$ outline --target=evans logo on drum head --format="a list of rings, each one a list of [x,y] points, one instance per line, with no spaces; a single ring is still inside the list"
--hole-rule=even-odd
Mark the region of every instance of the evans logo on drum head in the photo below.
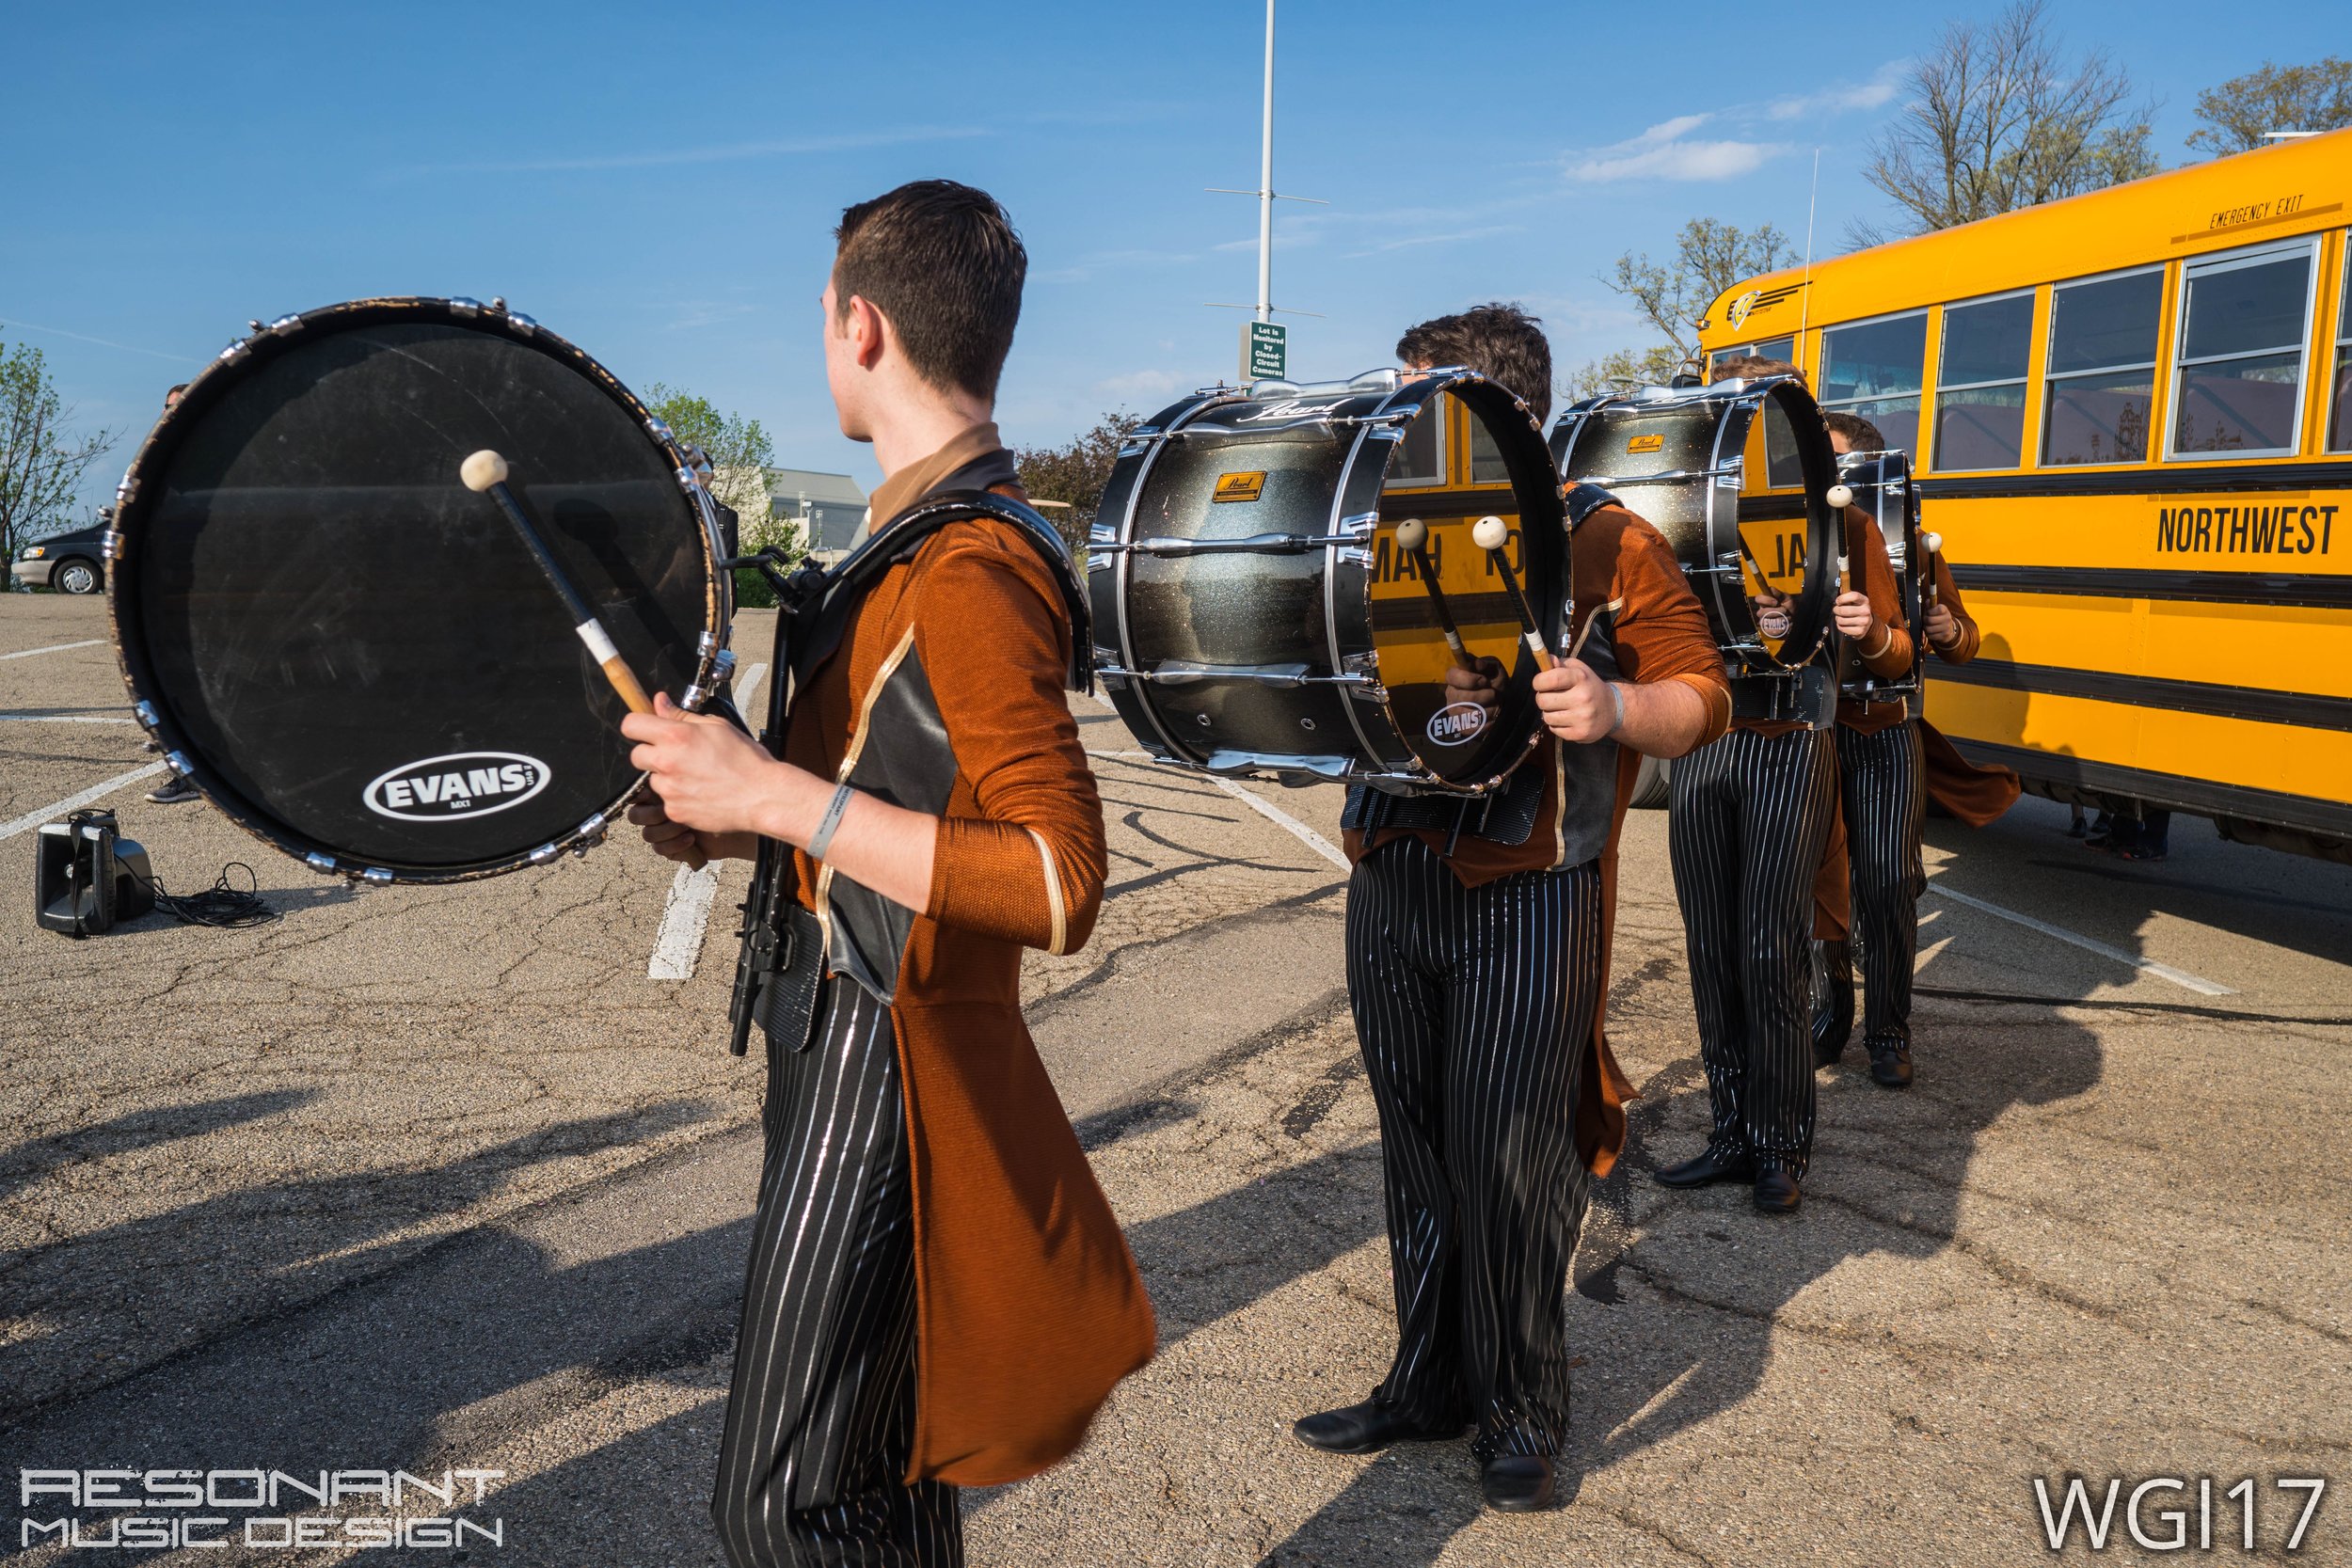
[[[401,765],[378,776],[364,791],[365,805],[377,815],[405,820],[437,822],[485,816],[521,803],[545,789],[552,772],[543,761],[519,753],[477,752],[433,757]]]
[[[1436,745],[1452,747],[1467,744],[1483,733],[1488,721],[1487,710],[1482,705],[1470,703],[1454,703],[1440,709],[1431,717],[1426,725],[1426,736]]]

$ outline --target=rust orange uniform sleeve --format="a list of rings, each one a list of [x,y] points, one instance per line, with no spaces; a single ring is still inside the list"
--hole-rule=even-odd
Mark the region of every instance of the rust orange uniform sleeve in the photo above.
[[[1889,679],[1906,674],[1913,662],[1913,645],[1892,566],[1878,523],[1857,507],[1848,506],[1845,515],[1850,585],[1867,595],[1881,630],[1856,646],[1855,654],[1870,673]]]
[[[1654,528],[1630,515],[1618,536],[1613,587],[1616,594],[1615,641],[1622,674],[1636,685],[1673,680],[1691,686],[1707,701],[1708,724],[1696,744],[1704,745],[1723,736],[1731,718],[1731,700],[1722,656],[1706,615],[1671,548]]]
[[[1976,656],[1981,641],[1980,629],[1966,610],[1943,554],[1939,551],[1933,557],[1936,601],[1950,611],[1959,631],[1959,640],[1949,648],[1935,646],[1931,638],[1930,647],[1940,659],[1955,665],[1966,663]]]
[[[957,760],[961,784],[968,784],[977,816],[951,811],[940,823],[927,914],[943,925],[1062,954],[1083,946],[1099,913],[1107,862],[1099,794],[1061,688],[1072,633],[1057,590],[1026,545],[998,537],[983,524],[951,524],[920,561],[915,643]]]

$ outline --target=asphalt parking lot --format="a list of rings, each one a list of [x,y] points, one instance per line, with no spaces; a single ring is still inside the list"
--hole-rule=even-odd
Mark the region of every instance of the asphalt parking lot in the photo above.
[[[1106,708],[1076,703],[1109,809],[1112,896],[1089,949],[1028,968],[1032,1025],[1154,1291],[1164,1349],[1117,1397],[1072,1465],[966,1502],[976,1564],[2011,1564],[2046,1558],[2034,1481],[2186,1480],[2145,1504],[2145,1534],[2212,1480],[2214,1557],[2237,1556],[2240,1480],[2257,1482],[2257,1560],[2352,1561],[2342,1479],[2352,1446],[2352,1196],[2340,1158],[2352,1037],[2352,870],[2225,844],[2182,817],[2169,863],[2130,866],[2065,837],[2065,811],[2032,800],[1987,831],[1931,822],[1916,1088],[1887,1094],[1851,1067],[1821,1074],[1821,1130],[1803,1215],[1767,1223],[1734,1191],[1668,1195],[1646,1173],[1696,1148],[1706,1107],[1660,813],[1634,814],[1625,848],[1612,1037],[1642,1093],[1621,1169],[1600,1187],[1577,1265],[1569,1324],[1579,1380],[1568,1506],[1531,1518],[1485,1514],[1460,1445],[1413,1446],[1362,1461],[1310,1452],[1286,1434],[1297,1414],[1361,1397],[1384,1370],[1390,1329],[1375,1125],[1343,1006],[1335,790],[1223,785],[1143,765]],[[0,954],[0,1468],[484,1469],[503,1472],[473,1514],[502,1521],[504,1544],[464,1560],[561,1568],[718,1563],[704,1518],[756,1164],[757,1073],[723,1050],[737,868],[698,888],[629,841],[480,885],[354,889],[273,853],[204,806],[155,807],[98,601],[0,595],[0,882],[20,889]],[[82,943],[30,926],[30,825],[102,793],[176,892],[245,861],[282,921],[229,932],[148,920]],[[149,1561],[342,1562],[384,1551],[148,1551]],[[2106,1551],[2071,1544],[2064,1560],[2167,1560],[2130,1538],[2119,1506]],[[2282,1549],[2309,1475],[2332,1481],[2293,1560]],[[22,1542],[12,1507],[0,1559],[47,1565],[81,1553]],[[747,615],[736,637],[746,670],[763,659],[765,618]]]

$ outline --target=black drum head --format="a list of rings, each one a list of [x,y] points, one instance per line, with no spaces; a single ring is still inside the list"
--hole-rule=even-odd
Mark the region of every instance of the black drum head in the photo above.
[[[617,726],[625,711],[532,556],[491,499],[458,482],[460,462],[485,447],[505,455],[520,503],[646,689],[683,692],[723,631],[706,529],[680,486],[670,449],[646,430],[643,408],[583,354],[529,324],[430,300],[342,306],[276,328],[201,377],[142,449],[125,486],[113,607],[128,681],[153,730],[223,809],[291,852],[420,881],[485,874],[542,859],[631,794],[639,781]]]

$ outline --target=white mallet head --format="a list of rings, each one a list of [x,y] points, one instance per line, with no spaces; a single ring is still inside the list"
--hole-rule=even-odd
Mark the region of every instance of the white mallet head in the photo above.
[[[1495,550],[1503,547],[1507,541],[1509,531],[1507,524],[1500,516],[1488,515],[1478,520],[1471,531],[1474,546],[1483,550]]]
[[[1942,543],[1941,533],[1931,531],[1922,534],[1922,543],[1925,549],[1931,555],[1940,553]]]
[[[1416,518],[1408,518],[1401,521],[1396,527],[1395,539],[1398,546],[1407,552],[1417,552],[1423,548],[1427,541],[1427,528],[1424,522]]]
[[[467,487],[478,493],[486,492],[491,486],[502,483],[509,477],[508,464],[499,452],[485,449],[472,453],[461,463],[460,477]]]
[[[1841,483],[1831,485],[1826,493],[1825,499],[1831,508],[1841,511],[1853,503],[1853,493],[1851,486]]]

